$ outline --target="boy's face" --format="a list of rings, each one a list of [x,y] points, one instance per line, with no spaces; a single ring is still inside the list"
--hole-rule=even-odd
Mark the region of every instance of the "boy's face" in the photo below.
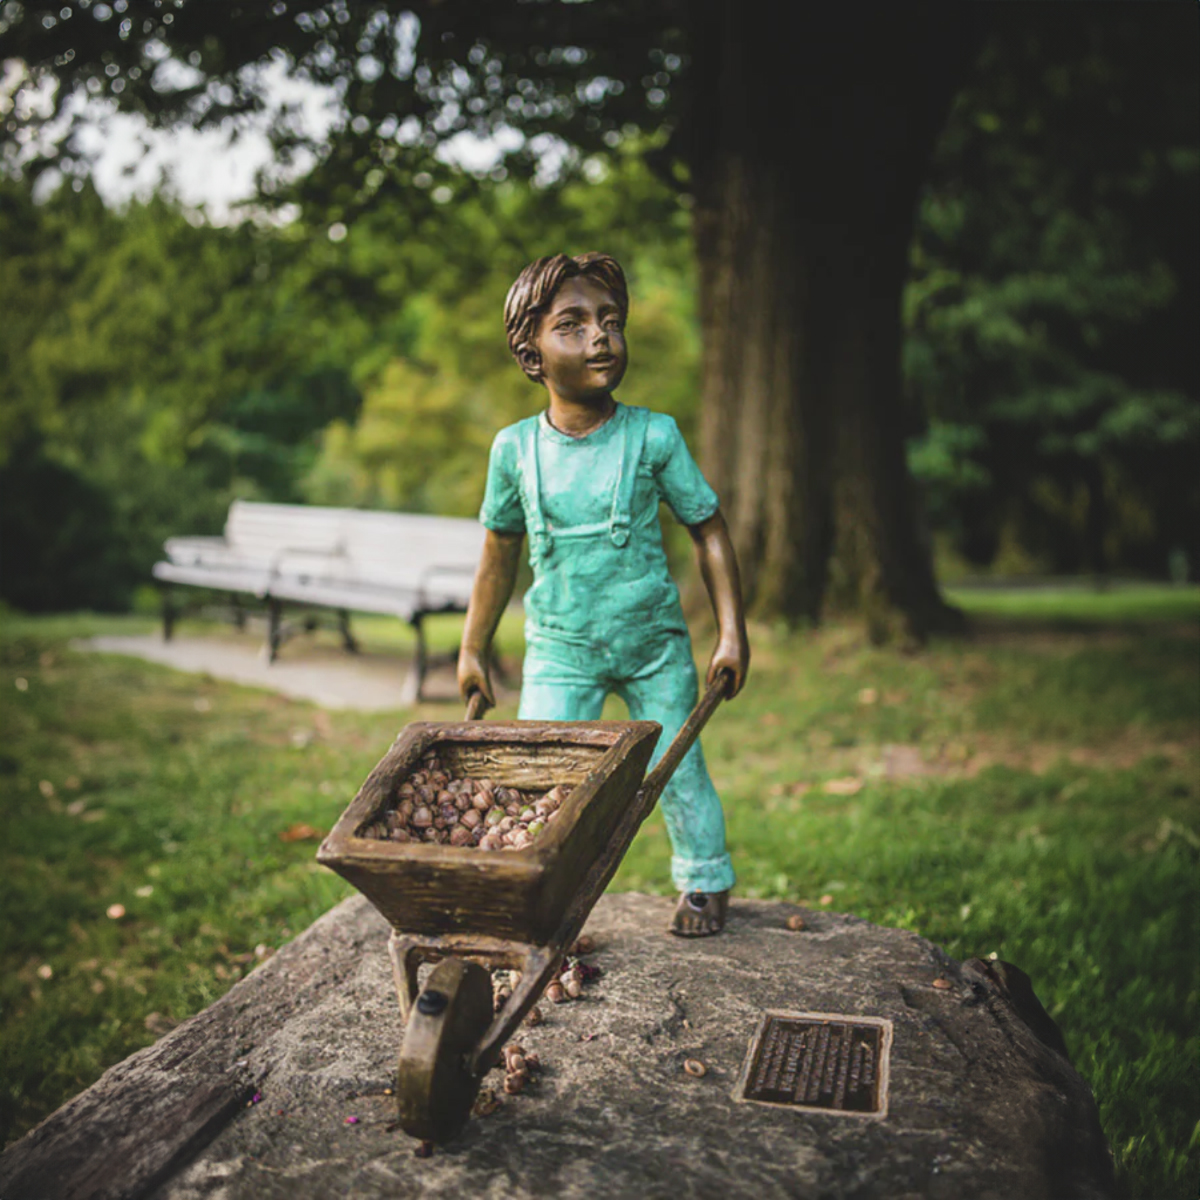
[[[611,294],[599,284],[586,277],[576,277],[568,280],[559,288],[541,319],[534,345],[540,358],[542,377],[548,389],[559,398],[571,402],[585,402],[605,396],[618,386],[627,367],[627,351],[619,308]]]

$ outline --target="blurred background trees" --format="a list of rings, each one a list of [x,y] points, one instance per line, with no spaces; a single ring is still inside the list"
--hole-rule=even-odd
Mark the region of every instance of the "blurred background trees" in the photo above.
[[[1050,4],[1033,16],[1026,5],[996,7],[992,34],[943,134],[919,209],[905,308],[905,373],[914,421],[928,424],[909,452],[916,474],[924,481],[933,525],[968,565],[985,568],[998,557],[1062,573],[1122,571],[1196,573],[1200,511],[1200,358],[1193,347],[1200,322],[1200,245],[1198,39],[1196,15],[1168,5],[1157,12],[1118,3],[1097,14]]]
[[[1197,18],[1189,5],[987,5],[988,27],[930,41],[928,70],[901,72],[888,93],[856,74],[856,95],[890,109],[835,119],[839,98],[796,89],[779,99],[788,46],[765,51],[766,26],[736,25],[777,89],[751,114],[769,174],[793,207],[805,196],[805,242],[762,269],[800,224],[722,206],[697,170],[734,143],[705,144],[713,47],[699,44],[694,14],[729,14],[721,5],[530,5],[442,3],[399,18],[383,4],[167,5],[147,0],[50,6],[0,3],[0,57],[9,60],[0,200],[0,374],[0,590],[9,602],[33,609],[128,605],[168,533],[217,531],[231,496],[470,514],[477,509],[491,434],[540,402],[508,357],[499,317],[507,284],[530,257],[559,249],[606,248],[624,261],[633,283],[632,368],[620,398],[673,412],[741,521],[742,554],[761,581],[759,611],[797,618],[838,602],[869,611],[878,596],[917,626],[936,625],[937,594],[888,593],[878,554],[847,553],[854,510],[843,441],[813,427],[851,410],[857,430],[882,428],[894,480],[872,503],[903,520],[888,537],[910,563],[936,548],[944,568],[1194,574],[1200,555],[1197,366]],[[105,208],[69,140],[47,148],[48,125],[22,90],[55,78],[60,109],[75,87],[156,119],[219,123],[267,102],[251,65],[274,51],[340,98],[334,134],[312,140],[312,170],[268,171],[250,220],[217,226],[166,193]],[[871,227],[884,213],[897,267],[870,326],[849,323],[840,358],[819,355],[832,310],[853,315],[870,292]],[[729,238],[760,235],[757,314],[750,323],[731,310]],[[453,166],[437,147],[465,130],[505,137],[512,152],[477,175]],[[908,173],[884,210],[866,205],[836,219],[892,162]],[[828,59],[867,44],[874,64],[889,42],[860,22],[837,28]],[[919,104],[933,151],[877,130]],[[274,123],[278,152],[304,164],[305,135],[283,111]],[[802,335],[808,348],[780,377],[765,351]],[[855,157],[854,128],[876,130],[885,147]],[[820,379],[857,361],[869,368],[835,388]],[[904,36],[935,28],[942,9],[929,8]],[[788,279],[809,289],[803,307],[778,292]],[[795,152],[805,124],[825,131]],[[857,162],[857,181],[834,178]]]

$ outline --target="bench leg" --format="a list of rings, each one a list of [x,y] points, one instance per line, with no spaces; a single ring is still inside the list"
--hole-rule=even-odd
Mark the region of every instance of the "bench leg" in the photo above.
[[[278,600],[268,599],[268,637],[266,649],[268,662],[272,663],[276,660],[282,640],[282,605]]]
[[[407,705],[421,702],[423,683],[427,667],[427,649],[424,635],[422,614],[416,614],[409,622],[416,634],[416,646],[413,665],[402,689],[402,702]]]
[[[239,593],[230,593],[230,602],[232,610],[234,627],[240,632],[245,630],[247,620],[246,611]]]
[[[176,611],[173,604],[170,585],[160,585],[162,608],[163,630],[163,641],[168,642],[172,640],[176,615]]]
[[[338,611],[338,625],[345,650],[350,653],[358,653],[359,647],[351,632],[349,611],[343,609]]]

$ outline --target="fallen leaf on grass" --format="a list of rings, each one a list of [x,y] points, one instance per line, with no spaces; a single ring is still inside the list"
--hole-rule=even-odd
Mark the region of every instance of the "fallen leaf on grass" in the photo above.
[[[853,776],[849,776],[826,781],[821,788],[826,794],[835,795],[854,795],[863,788],[863,780]]]
[[[324,832],[306,823],[296,823],[279,834],[279,839],[284,842],[309,841],[320,841],[326,836]]]

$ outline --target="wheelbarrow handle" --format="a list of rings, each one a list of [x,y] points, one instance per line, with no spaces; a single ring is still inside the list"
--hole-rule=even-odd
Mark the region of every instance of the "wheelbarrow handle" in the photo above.
[[[657,764],[646,776],[641,789],[642,796],[649,810],[717,707],[727,697],[736,677],[731,669],[723,668],[717,675]]]
[[[489,706],[483,691],[473,688],[468,698],[465,717],[467,721],[481,720]]]

